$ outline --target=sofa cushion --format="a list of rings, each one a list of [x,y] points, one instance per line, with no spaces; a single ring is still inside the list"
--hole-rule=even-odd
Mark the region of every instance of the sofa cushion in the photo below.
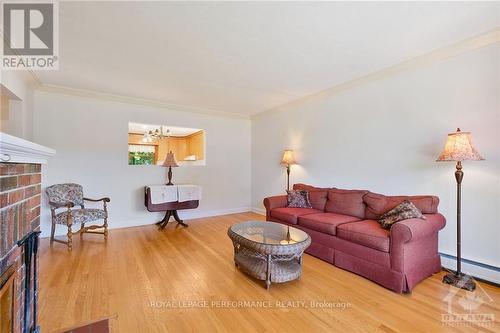
[[[309,185],[299,183],[293,185],[293,190],[303,190],[308,191],[309,195],[309,199],[311,204],[313,208],[318,209],[324,211],[327,200],[327,196],[329,188],[320,188]]]
[[[363,220],[361,221],[342,224],[337,227],[337,237],[361,245],[385,252],[389,252],[390,240],[389,236],[390,232],[388,230],[384,230],[376,220]]]
[[[360,219],[356,217],[352,216],[345,215],[332,213],[318,213],[316,214],[309,214],[302,216],[298,217],[298,224],[309,229],[328,234],[332,235],[336,235],[336,230],[337,226],[341,224],[350,222],[359,221]]]
[[[272,210],[270,215],[272,217],[290,224],[297,224],[299,216],[302,216],[307,214],[320,213],[321,211],[316,209],[310,208],[291,208],[285,207],[283,208],[276,208]]]
[[[424,214],[436,214],[438,211],[439,197],[429,195],[411,196],[386,196],[378,193],[368,192],[363,198],[366,205],[365,216],[366,219],[378,219],[381,215],[397,206],[406,200],[410,201]]]
[[[357,217],[361,219],[365,218],[365,204],[363,200],[363,196],[369,192],[365,190],[355,190],[333,189],[328,190],[328,199],[325,207],[325,211],[328,212],[346,215],[353,216]]]
[[[327,200],[327,191],[319,191],[314,190],[316,191],[310,191],[309,194],[309,199],[311,204],[313,208],[323,211],[325,210],[325,208]]]

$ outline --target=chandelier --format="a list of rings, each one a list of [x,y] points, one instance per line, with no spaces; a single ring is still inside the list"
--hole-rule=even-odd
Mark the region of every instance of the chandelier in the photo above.
[[[169,138],[170,136],[170,131],[171,130],[167,129],[165,135],[163,131],[163,126],[158,127],[154,130],[145,131],[145,132],[142,139],[143,142],[149,143],[160,140],[161,139],[165,137]]]

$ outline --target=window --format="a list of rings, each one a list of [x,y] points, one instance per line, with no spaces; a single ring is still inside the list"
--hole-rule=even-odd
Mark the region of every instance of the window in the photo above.
[[[128,131],[129,159],[128,165],[161,165],[169,152],[173,153],[179,165],[205,165],[205,131],[201,129],[162,125],[153,125],[130,122]]]
[[[129,156],[129,165],[151,165],[155,164],[156,147],[148,145],[137,145],[129,144],[129,150],[128,148]]]

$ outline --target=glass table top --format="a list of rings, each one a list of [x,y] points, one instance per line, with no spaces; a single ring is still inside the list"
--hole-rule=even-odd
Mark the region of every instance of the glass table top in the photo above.
[[[309,238],[308,234],[296,228],[279,223],[264,221],[249,221],[232,225],[230,230],[240,236],[255,242],[270,245],[286,245],[299,243],[305,241]]]

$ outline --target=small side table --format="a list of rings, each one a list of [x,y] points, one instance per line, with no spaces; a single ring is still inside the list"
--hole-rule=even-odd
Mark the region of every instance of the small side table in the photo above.
[[[156,223],[156,224],[160,226],[160,229],[164,229],[167,225],[171,217],[174,217],[174,220],[179,224],[185,227],[189,226],[181,220],[178,214],[177,210],[190,209],[196,209],[199,205],[199,200],[193,200],[181,202],[167,202],[159,204],[153,204],[151,201],[151,195],[149,187],[145,186],[145,206],[149,212],[166,212],[164,218]]]

